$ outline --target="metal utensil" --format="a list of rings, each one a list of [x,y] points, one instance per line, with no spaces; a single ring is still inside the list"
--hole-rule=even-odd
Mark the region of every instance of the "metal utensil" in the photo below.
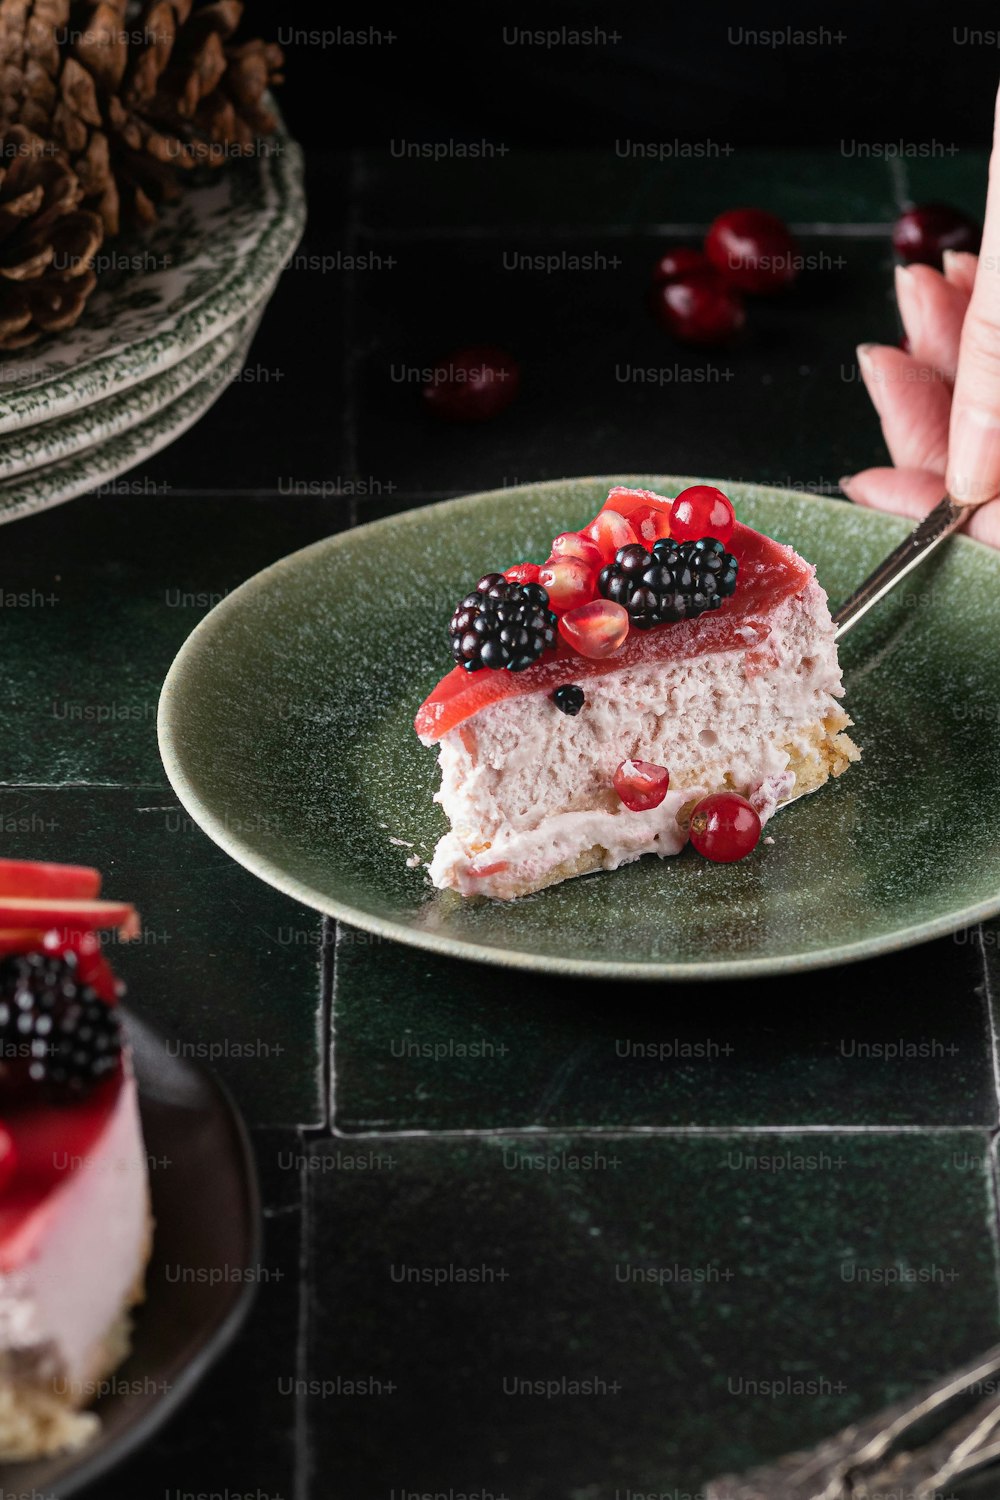
[[[988,1473],[996,1473],[1000,1460],[1000,1345],[908,1400],[899,1402],[866,1421],[850,1425],[810,1450],[797,1452],[741,1475],[724,1475],[707,1483],[705,1500],[853,1500],[892,1496],[894,1500],[938,1500],[946,1492],[950,1500],[957,1500],[956,1486]]]
[[[928,557],[954,532],[960,528],[974,507],[955,504],[947,494],[899,546],[894,549],[847,600],[832,613],[836,640],[841,639],[868,610]]]

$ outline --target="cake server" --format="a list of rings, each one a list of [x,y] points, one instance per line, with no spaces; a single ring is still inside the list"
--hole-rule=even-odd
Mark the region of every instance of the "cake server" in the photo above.
[[[975,506],[955,503],[946,493],[942,500],[884,560],[846,601],[832,613],[835,630],[835,640],[840,640],[864,614],[904,578],[936,551],[945,540],[963,525],[968,515]]]

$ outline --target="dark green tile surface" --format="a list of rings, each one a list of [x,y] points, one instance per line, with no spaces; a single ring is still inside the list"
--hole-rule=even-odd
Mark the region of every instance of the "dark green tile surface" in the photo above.
[[[308,1177],[309,1260],[314,1288],[307,1314],[310,1379],[330,1384],[308,1404],[316,1494],[348,1494],[362,1500],[402,1491],[490,1490],[527,1499],[696,1490],[709,1475],[808,1443],[925,1381],[997,1337],[992,1201],[983,1166],[957,1170],[951,1162],[983,1159],[986,1135],[972,1131],[946,1135],[758,1135],[602,1140],[576,1136],[367,1142],[383,1163],[367,1170],[327,1167],[344,1143],[329,1144]],[[556,1382],[549,1394],[520,1394],[515,1381]],[[375,1394],[344,1396],[342,1381],[373,1381]],[[562,1382],[593,1381],[590,1394],[571,1394]],[[536,1153],[556,1159],[555,1169],[525,1165]]]
[[[988,160],[988,152],[965,147],[956,149],[951,141],[927,142],[927,155],[901,157],[901,175],[906,199],[916,203],[934,201],[950,203],[981,219],[984,211]]]
[[[730,350],[703,351],[674,341],[656,322],[647,305],[650,268],[666,239],[576,237],[571,253],[591,255],[590,269],[554,274],[528,269],[512,256],[565,254],[566,242],[551,238],[434,239],[400,243],[396,268],[357,281],[355,319],[364,356],[359,362],[358,471],[428,498],[544,478],[611,472],[707,473],[810,491],[835,491],[840,476],[884,459],[881,434],[855,365],[855,345],[868,340],[896,342],[898,327],[892,299],[892,254],[888,234],[882,239],[819,236],[807,242],[812,268],[786,298],[758,299],[750,306],[745,338]],[[517,401],[493,423],[466,427],[434,421],[422,407],[420,371],[457,346],[499,342],[522,362],[523,386]]]
[[[862,964],[847,977],[842,969],[769,980],[766,985],[626,986],[522,976],[402,948],[343,926],[337,947],[335,1125],[343,1131],[422,1130],[703,1125],[994,1125],[997,1109],[982,987],[984,959],[974,933],[938,942],[921,949],[922,983],[902,983],[896,956]]]
[[[180,496],[169,491],[158,494],[116,494],[84,499],[5,527],[0,565],[0,587],[11,602],[0,613],[0,696],[7,706],[0,748],[0,783],[60,785],[80,783],[167,786],[156,744],[155,720],[160,684],[176,651],[213,602],[269,562],[348,523],[348,503],[337,498],[288,497],[267,502],[240,494]],[[143,487],[151,476],[139,469],[125,482]]]
[[[300,1262],[302,1211],[299,1172],[286,1165],[301,1154],[296,1133],[265,1130],[253,1133],[263,1196],[268,1205],[254,1304],[233,1345],[209,1373],[187,1405],[156,1436],[110,1478],[102,1480],[91,1492],[95,1495],[167,1497],[176,1500],[193,1490],[234,1500],[238,1496],[290,1500],[294,1493],[301,1398],[296,1392],[300,1315]]]
[[[896,214],[893,177],[884,160],[831,151],[823,153],[735,148],[721,133],[717,138],[687,141],[681,131],[664,129],[639,142],[624,136],[609,139],[603,150],[527,151],[498,139],[475,139],[478,155],[439,155],[439,159],[402,154],[409,147],[435,143],[396,140],[382,149],[362,152],[359,168],[362,224],[385,231],[459,228],[473,223],[481,229],[618,226],[635,229],[668,224],[706,224],[736,203],[756,203],[798,224],[890,222]]]
[[[251,369],[195,430],[106,493],[2,529],[0,852],[100,862],[109,892],[134,897],[145,915],[147,941],[113,952],[135,1007],[217,1066],[252,1124],[264,1190],[267,1269],[248,1328],[184,1411],[100,1489],[103,1500],[200,1494],[315,1500],[474,1490],[515,1500],[634,1500],[640,1494],[695,1496],[708,1476],[807,1443],[909,1391],[997,1338],[996,1211],[987,1163],[998,1111],[988,1022],[1000,982],[1000,926],[872,964],[779,985],[627,992],[496,975],[342,932],[333,1005],[334,1135],[325,1134],[332,928],[252,879],[190,826],[168,791],[155,747],[154,708],[164,670],[211,600],[274,559],[344,525],[449,493],[589,470],[675,468],[832,492],[840,475],[885,458],[880,432],[853,365],[856,342],[897,339],[888,228],[904,198],[943,198],[981,212],[985,156],[972,152],[892,164],[835,150],[621,157],[612,138],[591,154],[515,150],[491,163],[395,161],[387,148],[356,159],[312,151],[313,225],[254,342]],[[670,342],[646,312],[649,263],[672,241],[665,224],[700,225],[736,201],[760,203],[794,219],[817,266],[788,299],[751,304],[749,336],[739,348],[713,356]],[[522,398],[496,425],[462,430],[425,421],[415,382],[390,379],[391,365],[423,366],[452,346],[484,339],[510,344],[525,368]],[[504,270],[503,255],[601,252],[607,265],[592,274]],[[502,1379],[596,1379],[621,1388],[588,1397],[504,1396]],[[560,1157],[557,1171],[504,1165],[504,1150]],[[492,1270],[481,1281],[432,1280],[447,1267]],[[615,1055],[618,1040],[657,1048],[657,1055]],[[382,1394],[347,1394],[350,1381],[383,1381]],[[431,1281],[394,1282],[399,1265],[431,1273]],[[658,372],[654,382],[617,378],[617,366]],[[590,1154],[592,1169],[570,1170],[560,1152]],[[372,259],[354,272],[337,259],[358,250]],[[740,1131],[766,1125],[794,1126],[797,1134]],[[901,1059],[860,1050],[903,1044]],[[616,1281],[617,1266],[648,1276]]]
[[[168,1045],[217,1068],[255,1124],[318,1125],[324,1118],[321,1035],[325,1009],[320,986],[320,932],[318,919],[243,871],[193,825],[170,794],[157,791],[79,788],[48,792],[24,789],[0,790],[0,830],[4,855],[100,865],[107,894],[133,900],[143,919],[143,938],[132,944],[116,944],[108,950],[113,965],[128,984],[130,1004],[167,1034]]]

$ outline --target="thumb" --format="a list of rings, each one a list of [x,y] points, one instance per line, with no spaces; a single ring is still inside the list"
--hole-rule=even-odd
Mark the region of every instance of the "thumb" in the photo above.
[[[969,308],[963,326],[950,423],[948,463],[946,481],[949,494],[959,503],[976,504],[1000,494],[1000,93],[997,108],[982,246]]]

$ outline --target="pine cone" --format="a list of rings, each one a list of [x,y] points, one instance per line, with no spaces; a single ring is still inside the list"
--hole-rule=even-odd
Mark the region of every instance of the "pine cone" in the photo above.
[[[262,101],[268,87],[281,81],[282,53],[278,46],[257,41],[228,46],[242,16],[242,0],[144,0],[135,19],[128,15],[128,0],[79,0],[71,11],[68,45],[51,114],[53,135],[65,148],[81,180],[86,201],[98,208],[109,235],[118,233],[124,220],[146,224],[156,221],[158,204],[179,197],[181,178],[198,165],[214,167],[253,148],[258,137],[274,130],[276,121]],[[68,0],[34,0],[34,9],[60,10]]]
[[[104,237],[100,217],[78,206],[82,197],[82,187],[65,154],[21,125],[11,125],[0,136],[0,348],[17,349],[35,342],[42,334],[64,330],[76,324],[96,281],[92,260]]]

